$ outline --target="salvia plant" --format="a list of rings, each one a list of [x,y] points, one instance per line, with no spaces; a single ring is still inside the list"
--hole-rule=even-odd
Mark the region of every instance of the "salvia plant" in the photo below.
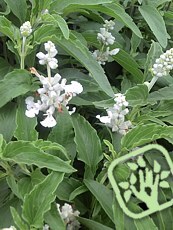
[[[39,0],[0,0],[0,154],[0,229],[21,230],[74,230],[81,229],[114,230],[171,229],[173,225],[173,205],[158,211],[152,207],[172,202],[173,196],[172,170],[170,166],[173,159],[172,155],[173,145],[173,80],[172,76],[173,64],[173,5],[172,0]],[[142,218],[132,218],[123,210],[116,196],[121,195],[123,201],[131,211],[138,214],[153,208],[153,212]],[[169,163],[157,148],[149,150],[134,157],[131,153],[142,150],[149,144],[160,144],[169,154]],[[111,178],[109,173],[112,163],[122,157],[127,157],[128,161],[123,161],[116,168]],[[117,194],[113,187],[114,179],[121,192]]]

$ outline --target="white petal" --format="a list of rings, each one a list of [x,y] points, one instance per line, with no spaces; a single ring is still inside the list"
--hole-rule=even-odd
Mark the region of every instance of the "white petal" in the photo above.
[[[121,49],[118,48],[114,49],[110,51],[109,52],[110,55],[116,55],[120,50]]]
[[[48,128],[53,127],[57,124],[57,123],[53,116],[52,115],[48,115],[44,120],[40,122],[42,126],[46,127],[50,127]]]
[[[46,57],[44,53],[40,52],[36,54],[36,57],[40,59],[45,59],[45,57]]]
[[[101,116],[99,115],[97,115],[96,118],[98,118],[101,122],[106,124],[109,123],[110,123],[111,119],[110,117],[106,116],[99,117]]]
[[[31,110],[27,110],[26,109],[25,114],[27,117],[31,118],[35,117],[36,113],[35,114],[35,109],[29,109]]]

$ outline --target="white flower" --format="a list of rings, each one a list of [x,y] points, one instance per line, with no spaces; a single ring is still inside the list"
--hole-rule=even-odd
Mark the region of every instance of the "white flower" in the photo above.
[[[80,228],[80,224],[78,220],[77,221],[76,217],[79,216],[80,212],[76,210],[75,212],[72,207],[72,206],[66,203],[61,207],[61,209],[59,204],[57,204],[57,210],[58,210],[60,214],[62,219],[63,219],[66,224],[66,226],[67,230],[78,230]]]
[[[28,117],[32,118],[36,116],[37,115],[38,115],[40,109],[40,105],[41,103],[39,100],[36,104],[34,101],[34,98],[30,96],[31,97],[27,97],[25,100],[25,102],[27,106],[27,110],[25,111],[25,115]]]
[[[164,53],[157,59],[156,60],[152,68],[152,72],[154,76],[158,77],[167,76],[169,73],[173,68],[173,48],[169,49],[171,50],[168,50]]]
[[[112,129],[112,132],[118,132],[123,135],[127,134],[126,133],[132,125],[130,121],[125,121],[125,114],[126,116],[129,112],[128,108],[125,107],[128,106],[128,102],[126,100],[124,95],[120,93],[117,94],[115,94],[115,98],[114,99],[116,103],[111,107],[106,110],[107,114],[107,116],[103,116],[97,115],[96,118],[98,118],[100,121],[101,122]]]
[[[40,58],[39,63],[42,65],[50,65],[48,66],[52,69],[56,69],[58,66],[58,60],[55,58],[54,58],[58,52],[56,49],[55,44],[50,41],[48,41],[48,42],[44,44],[45,50],[49,53],[45,54],[41,52],[37,53],[36,55],[39,60]]]
[[[113,45],[115,40],[115,36],[114,38],[111,33],[106,30],[106,28],[100,28],[100,33],[97,34],[97,39],[101,41],[102,42],[104,43],[102,44],[109,45]]]
[[[28,21],[24,23],[23,24],[20,28],[21,35],[24,37],[25,37],[29,36],[32,32],[32,28],[30,22]]]
[[[119,48],[116,48],[114,49],[110,51],[109,50],[109,55],[113,56],[117,54],[120,50]]]
[[[105,20],[105,24],[102,25],[108,30],[113,30],[115,25],[115,23],[111,20],[107,21],[109,20]]]
[[[64,89],[65,89],[65,93],[72,93],[74,97],[76,94],[80,94],[83,90],[83,87],[82,86],[79,82],[75,81],[71,81],[71,84],[70,85],[66,85]]]
[[[47,116],[44,120],[40,122],[42,126],[50,128],[55,126],[57,123],[53,116],[50,114],[46,114]]]
[[[49,225],[46,224],[44,225],[42,230],[49,230]]]

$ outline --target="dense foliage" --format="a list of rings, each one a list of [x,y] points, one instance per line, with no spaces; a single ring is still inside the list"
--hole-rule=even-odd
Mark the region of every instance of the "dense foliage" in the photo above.
[[[173,208],[171,207],[141,219],[133,219],[124,214],[117,201],[108,178],[108,167],[113,160],[150,143],[159,143],[168,150],[172,159],[173,139],[173,80],[171,73],[173,66],[173,50],[171,49],[173,41],[173,4],[171,0],[16,0],[0,0],[0,116],[0,228],[6,228],[12,226],[19,230],[42,229],[64,230],[69,229],[89,229],[93,230],[130,229],[169,229],[173,224]],[[130,174],[128,166],[124,163],[123,167],[116,171],[116,179],[124,183]],[[161,200],[167,200],[172,196],[173,185],[170,181],[171,191],[160,188]],[[133,210],[145,209],[134,198],[133,203]],[[154,159],[159,159],[160,155],[156,150]],[[145,162],[150,163],[150,156],[146,155]]]

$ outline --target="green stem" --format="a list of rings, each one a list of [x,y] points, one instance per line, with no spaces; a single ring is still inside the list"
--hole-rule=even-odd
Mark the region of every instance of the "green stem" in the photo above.
[[[51,83],[51,69],[49,65],[47,63],[47,72],[49,83]]]
[[[25,59],[25,54],[26,56],[25,51],[25,47],[26,37],[23,37],[22,44],[21,56],[21,60],[20,67],[22,69],[24,69],[25,65],[24,63]]]
[[[158,79],[158,77],[156,76],[154,76],[148,86],[148,91],[150,91]]]

